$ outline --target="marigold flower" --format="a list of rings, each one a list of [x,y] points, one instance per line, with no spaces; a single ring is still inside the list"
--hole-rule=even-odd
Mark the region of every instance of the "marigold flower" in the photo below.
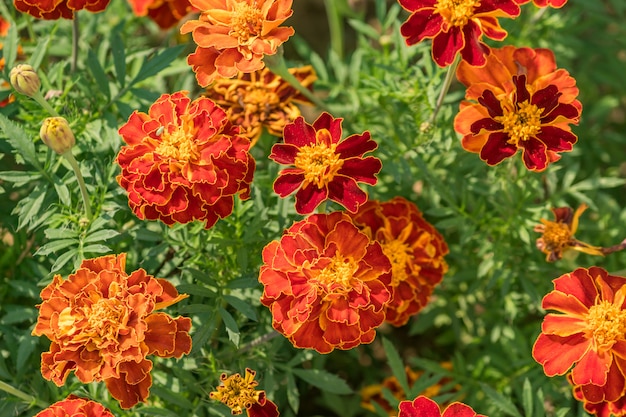
[[[328,214],[316,214],[293,224],[283,235],[279,241],[272,241],[263,250],[263,264],[260,271],[259,281],[265,286],[260,302],[271,309],[273,320],[273,327],[290,340],[296,348],[311,348],[321,353],[328,353],[335,349],[350,349],[358,345],[372,342],[375,336],[375,328],[381,325],[385,318],[384,308],[391,295],[391,263],[384,254],[380,243],[372,241],[353,224],[349,216],[341,211]]]
[[[103,11],[108,5],[111,0],[13,0],[15,6],[18,11],[28,14],[38,19],[51,20],[55,20],[61,18],[70,19],[74,19],[74,12],[84,9],[94,13]]]
[[[250,141],[239,134],[239,129],[229,122],[225,112],[208,98],[201,98],[191,101],[184,90],[173,94],[164,94],[150,107],[148,114],[135,111],[119,131],[127,146],[122,147],[116,159],[122,170],[117,179],[119,184],[128,191],[129,206],[140,219],[160,220],[169,225],[197,220],[204,221],[207,229],[214,225],[218,219],[230,215],[233,209],[235,194],[242,199],[249,198],[251,183],[256,163],[249,153]]]
[[[399,413],[398,417],[486,417],[483,415],[479,415],[470,407],[464,404],[457,402],[450,404],[442,413],[436,402],[424,396],[419,396],[412,401],[402,401],[399,405]]]
[[[296,211],[301,214],[311,214],[319,204],[328,199],[339,203],[349,211],[355,212],[359,206],[367,201],[367,193],[358,186],[358,182],[374,185],[377,181],[376,175],[382,169],[382,162],[377,158],[372,156],[364,158],[363,155],[377,148],[377,144],[371,139],[369,130],[360,135],[354,134],[341,141],[343,119],[335,118],[325,112],[311,125],[305,122],[302,116],[284,127],[284,143],[275,144],[272,148],[269,158],[280,164],[295,166],[282,170],[274,183],[274,191],[283,198],[297,190],[296,195]]]
[[[242,128],[241,134],[249,138],[253,146],[261,136],[263,125],[271,135],[282,137],[284,128],[286,124],[294,121],[301,113],[296,103],[309,103],[311,102],[281,77],[271,72],[267,67],[262,70],[250,73],[239,73],[236,79],[218,78],[207,90],[206,95],[226,110],[229,120]],[[304,86],[309,88],[317,78],[312,66],[307,66],[299,68],[288,69],[300,82]]]
[[[415,315],[427,304],[435,286],[440,282],[448,267],[443,257],[448,253],[448,248],[443,238],[432,225],[427,222],[414,204],[401,197],[397,197],[389,201],[382,203],[375,200],[366,202],[352,217],[355,224],[372,239],[379,242],[392,263],[392,298],[385,308],[386,322],[399,326],[406,324],[411,316]]]
[[[147,399],[152,381],[150,373],[153,363],[145,356],[153,354],[162,357],[179,357],[191,351],[191,339],[188,333],[191,326],[191,319],[183,317],[173,318],[167,314],[155,311],[173,304],[184,298],[168,281],[150,276],[142,268],[127,275],[125,271],[126,254],[119,254],[84,260],[78,270],[65,279],[56,274],[52,282],[41,291],[42,304],[38,305],[39,316],[32,334],[38,336],[44,335],[51,340],[50,350],[42,354],[42,376],[60,386],[64,384],[69,373],[73,370],[80,381],[84,383],[104,381],[112,396],[119,400],[122,408],[129,408]]]
[[[567,2],[569,0],[532,0],[532,1],[535,6],[542,8],[550,6],[551,7],[556,8],[560,8],[564,6]],[[531,0],[515,0],[519,5],[525,4],[531,1]]]
[[[626,392],[624,375],[617,367],[616,362],[619,361],[623,364],[624,360],[616,356],[608,375],[612,378],[602,387],[591,384],[581,385],[574,385],[572,388],[574,398],[583,403],[585,410],[589,413],[599,417],[611,417],[609,416],[621,417],[626,416]],[[570,383],[572,383],[570,372],[567,377]]]
[[[575,79],[564,69],[557,69],[553,53],[547,49],[516,48],[511,45],[500,49],[494,49],[487,59],[486,65],[482,68],[475,68],[462,61],[457,69],[457,78],[467,87],[466,96],[454,121],[455,130],[462,135],[462,147],[468,151],[476,153],[489,165],[496,165],[521,150],[523,161],[528,170],[541,171],[561,157],[557,153],[571,151],[578,138],[570,130],[570,124],[578,124],[583,105],[576,99],[578,92]]]
[[[8,35],[8,31],[11,23],[4,19],[0,16],[0,37],[5,37]]]
[[[169,29],[175,25],[189,13],[196,11],[191,5],[189,0],[128,0],[132,8],[135,15],[140,16],[148,16],[162,29]]]
[[[278,47],[294,34],[293,28],[279,26],[292,15],[292,0],[190,0],[192,6],[201,11],[199,19],[185,22],[181,28],[182,35],[191,32],[197,47],[195,52],[188,57],[188,64],[192,66],[199,84],[205,87],[218,77],[232,78],[240,72],[253,72],[261,69],[265,66],[262,60],[265,55],[273,55],[277,53]]]
[[[38,413],[33,417],[115,417],[110,411],[100,404],[94,401],[78,397],[74,395],[70,395],[64,400],[55,403]]]
[[[609,274],[603,268],[592,267],[588,269],[580,268],[553,280],[555,289],[543,298],[542,307],[549,310],[555,310],[563,314],[550,313],[546,315],[542,324],[542,330],[533,347],[533,358],[542,365],[546,376],[563,375],[572,367],[571,380],[573,385],[585,385],[592,384],[609,390],[617,379],[622,380],[622,388],[624,376],[615,373],[623,374],[626,369],[626,360],[622,359],[626,351],[626,278]]]
[[[245,408],[248,417],[277,417],[279,414],[276,404],[267,399],[264,391],[255,389],[258,384],[254,379],[256,372],[246,367],[244,378],[238,373],[228,376],[223,373],[220,377],[221,383],[217,390],[210,393],[210,397],[219,401],[227,405],[231,410],[233,415],[240,415]]]
[[[515,0],[399,0],[400,5],[411,14],[407,20],[401,27],[401,32],[409,46],[420,42],[425,39],[432,39],[432,55],[434,62],[442,68],[453,63],[459,51],[462,59],[472,66],[483,66],[490,49],[485,43],[481,42],[482,35],[495,40],[503,40],[508,33],[500,26],[497,17],[515,18],[520,14],[520,9]]]

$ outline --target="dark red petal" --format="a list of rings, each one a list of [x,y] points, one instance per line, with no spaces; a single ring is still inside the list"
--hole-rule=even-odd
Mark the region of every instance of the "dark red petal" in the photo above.
[[[490,165],[495,165],[501,162],[505,159],[513,155],[517,152],[517,146],[508,143],[509,137],[505,132],[497,132],[491,134],[480,152],[480,158]]]
[[[277,143],[272,146],[270,155],[268,157],[277,163],[286,165],[290,165],[294,164],[295,158],[300,151],[299,147],[292,144]]]
[[[351,178],[358,182],[363,182],[371,185],[375,185],[377,181],[375,174],[379,173],[382,168],[382,163],[377,157],[368,157],[367,158],[361,159],[354,158],[344,161],[342,168],[338,173],[339,175],[343,175]]]
[[[530,94],[526,87],[526,75],[522,75],[517,76],[513,76],[513,81],[516,87],[516,103],[522,103],[526,101],[530,100]]]
[[[376,142],[371,139],[369,130],[360,135],[352,135],[340,142],[337,146],[336,151],[339,155],[340,159],[348,159],[348,158],[361,156],[368,152],[375,150],[378,146]]]
[[[299,147],[297,148],[316,143],[315,130],[311,125],[307,124],[302,116],[297,117],[293,123],[287,124],[284,129],[284,142],[287,144],[291,144]]]
[[[478,102],[488,110],[490,117],[494,118],[503,115],[503,111],[501,107],[500,101],[496,98],[495,94],[490,90],[485,90],[482,96],[478,98]]]
[[[273,185],[274,192],[276,192],[282,199],[299,188],[304,180],[304,175],[301,170],[292,168],[288,168],[280,172],[278,176]]]
[[[538,134],[535,136],[546,145],[548,149],[556,152],[565,151],[571,151],[574,143],[577,141],[577,137],[572,133],[553,126],[543,126]]]
[[[413,13],[401,27],[401,34],[406,38],[406,42],[409,46],[420,42],[424,39],[433,37],[440,32],[443,21],[443,17],[438,14],[433,14],[433,10],[429,9]]]
[[[485,129],[489,131],[499,131],[503,129],[503,125],[500,123],[490,118],[484,118],[472,123],[470,130],[474,134],[479,134],[481,130]]]
[[[434,61],[441,67],[445,67],[454,62],[456,55],[465,45],[465,41],[463,33],[458,27],[454,26],[447,32],[442,32],[438,34],[433,38],[432,49],[432,56]]]
[[[565,104],[561,103],[554,109],[548,114],[544,111],[545,116],[541,118],[541,124],[547,124],[551,122],[560,116],[570,119],[572,123],[578,123],[578,119],[580,116],[580,112],[579,108],[571,104]]]
[[[310,184],[308,186],[300,189],[296,194],[296,210],[298,213],[303,215],[310,214],[316,209],[318,205],[328,198],[328,190],[325,188],[321,189],[314,185]]]
[[[529,170],[538,171],[544,170],[547,166],[549,162],[546,145],[536,138],[530,137],[528,140],[520,141],[519,145],[523,150],[523,161],[525,165]]]
[[[326,112],[324,112],[319,116],[313,124],[313,128],[317,131],[325,129],[329,131],[332,139],[332,143],[336,143],[340,141],[342,136],[342,127],[341,127],[343,119],[339,118],[333,118],[333,116]]]
[[[469,21],[467,25],[463,27],[463,32],[464,45],[461,51],[461,55],[463,60],[467,61],[470,65],[480,67],[486,65],[486,56],[488,55],[490,50],[488,46],[481,42],[480,39],[482,32],[479,26],[474,21]]]

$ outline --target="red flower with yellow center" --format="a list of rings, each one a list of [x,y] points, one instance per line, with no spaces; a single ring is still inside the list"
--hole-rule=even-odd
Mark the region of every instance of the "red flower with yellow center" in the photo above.
[[[382,162],[376,157],[363,157],[364,154],[377,149],[377,144],[371,138],[368,130],[360,135],[352,135],[342,140],[342,118],[335,119],[329,113],[324,113],[311,125],[305,122],[303,116],[284,127],[284,143],[275,144],[272,148],[269,158],[280,164],[294,166],[282,170],[274,183],[274,191],[283,198],[296,191],[296,211],[301,214],[311,214],[318,205],[328,199],[337,202],[351,212],[355,212],[359,206],[367,201],[367,193],[359,187],[358,182],[374,185],[377,181],[376,175],[382,168]]]
[[[70,395],[64,400],[57,402],[35,415],[34,417],[114,417],[114,415],[107,409],[99,403],[72,395]]]
[[[352,215],[353,222],[372,239],[379,242],[392,263],[392,298],[386,307],[386,321],[396,326],[403,325],[427,304],[435,286],[440,282],[448,267],[443,257],[448,253],[448,248],[443,238],[432,225],[427,222],[414,204],[401,197],[397,197],[387,202],[369,201],[361,206],[356,214]]]
[[[13,0],[15,8],[19,11],[30,15],[38,19],[53,20],[61,18],[70,19],[74,19],[74,12],[84,9],[94,13],[101,12],[108,6],[110,0]]]
[[[185,92],[178,92],[171,95],[165,93],[150,108],[148,114],[135,111],[119,131],[127,146],[122,147],[116,159],[122,170],[117,179],[120,185],[128,191],[129,206],[140,219],[160,220],[169,225],[197,220],[204,221],[206,229],[212,227],[218,219],[230,215],[233,209],[235,195],[247,200],[256,163],[249,153],[250,141],[239,134],[239,129],[230,123],[225,112],[210,99],[202,98],[191,101]]]
[[[265,68],[252,73],[239,73],[236,79],[217,79],[207,90],[206,95],[227,111],[229,120],[242,128],[241,134],[249,138],[253,146],[261,136],[263,125],[271,135],[282,137],[285,125],[294,121],[301,113],[296,103],[309,103],[311,102],[281,77]],[[297,78],[303,86],[309,88],[317,78],[312,66],[288,69]]]
[[[216,391],[210,392],[210,397],[219,401],[227,405],[231,410],[232,415],[241,415],[244,409],[249,417],[278,417],[279,413],[276,404],[266,398],[266,393],[262,390],[257,390],[258,382],[254,380],[256,372],[246,367],[244,378],[238,373],[229,376],[222,374],[220,378],[221,382]]]
[[[384,309],[390,298],[391,265],[378,242],[373,242],[353,224],[349,216],[341,211],[328,214],[315,214],[291,226],[278,241],[270,242],[263,250],[263,264],[260,271],[259,281],[265,286],[261,302],[270,309],[273,319],[273,327],[290,340],[295,347],[314,349],[321,353],[328,353],[335,349],[350,349],[361,344],[372,342],[375,336],[375,328],[381,325],[385,318]]]
[[[607,417],[614,416],[619,417],[626,416],[626,383],[623,372],[618,366],[616,361],[614,361],[608,374],[607,383],[601,387],[593,384],[577,385],[573,385],[572,390],[574,398],[579,401],[583,402],[585,410],[589,413],[599,417]],[[567,376],[568,381],[573,384],[570,372]],[[625,361],[621,360],[622,364]]]
[[[489,54],[489,47],[480,40],[483,34],[487,37],[496,40],[503,40],[508,33],[500,26],[497,17],[515,18],[520,14],[520,9],[515,0],[399,0],[400,5],[412,14],[401,27],[401,32],[409,46],[420,42],[425,39],[432,39],[432,58],[441,67],[448,66],[454,62],[456,55],[460,52],[462,60],[473,66],[481,66],[485,64],[485,56]]]
[[[462,61],[457,71],[457,78],[467,87],[466,96],[454,121],[455,130],[463,136],[462,145],[464,149],[478,154],[489,165],[496,165],[521,150],[523,161],[528,170],[541,171],[560,158],[559,152],[571,151],[578,138],[571,132],[570,124],[578,124],[583,105],[576,99],[578,92],[575,79],[564,69],[557,69],[553,53],[546,49],[518,48],[507,46],[500,49],[494,49],[483,68],[475,68]]]
[[[190,0],[192,6],[201,11],[199,19],[185,22],[181,28],[183,34],[191,32],[194,40],[198,46],[193,54],[189,55],[188,62],[192,67],[201,86],[206,87],[218,77],[232,78],[240,72],[250,73],[261,69],[265,66],[262,60],[264,56],[276,54],[278,47],[295,33],[292,27],[279,27],[292,13],[292,0]]]
[[[191,5],[189,0],[128,0],[136,16],[149,16],[162,29],[168,29],[174,26],[190,12],[196,11]]]
[[[535,343],[533,349],[533,358],[542,365],[547,376],[561,375],[566,373],[572,366],[571,379],[573,385],[583,385],[592,384],[602,389],[605,394],[616,386],[614,380],[619,379],[623,388],[623,373],[626,368],[626,335],[626,278],[609,274],[603,268],[592,267],[588,269],[581,268],[553,280],[555,289],[544,297],[542,304],[543,309],[555,310],[563,314],[548,313],[544,319],[541,333]]]
[[[41,297],[43,301],[39,306],[39,317],[32,334],[38,336],[45,335],[51,342],[50,350],[42,354],[42,376],[60,386],[64,384],[69,373],[73,370],[80,381],[84,383],[104,381],[112,396],[120,401],[122,408],[129,408],[147,399],[152,381],[150,373],[153,363],[145,357],[152,354],[162,357],[179,357],[191,351],[191,339],[188,333],[192,321],[184,317],[173,318],[167,314],[156,311],[175,303],[187,296],[178,294],[174,286],[164,279],[154,278],[141,269],[128,274],[125,271],[126,254],[105,256],[83,261],[79,269],[66,279],[56,274],[52,282],[42,290]]]
[[[402,401],[399,405],[399,413],[398,417],[485,417],[485,416],[477,414],[473,409],[465,404],[455,402],[446,407],[442,412],[436,402],[424,396],[420,396],[411,401]]]

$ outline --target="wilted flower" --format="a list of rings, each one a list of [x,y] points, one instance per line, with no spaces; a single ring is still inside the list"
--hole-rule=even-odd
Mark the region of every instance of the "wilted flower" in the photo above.
[[[520,9],[515,0],[484,1],[476,0],[399,0],[400,5],[412,14],[401,27],[401,32],[409,46],[420,42],[425,39],[432,39],[432,58],[441,68],[453,63],[459,51],[462,59],[472,66],[481,66],[485,64],[485,56],[489,54],[489,47],[481,41],[482,35],[495,40],[503,40],[508,33],[500,26],[497,17],[515,18],[520,14]]]
[[[31,97],[39,91],[41,84],[40,79],[33,67],[27,64],[19,64],[10,70],[10,78],[11,84],[16,91],[27,96]]]
[[[292,27],[279,27],[292,13],[292,0],[190,0],[191,4],[201,12],[198,20],[186,21],[180,29],[183,34],[191,32],[197,47],[195,52],[188,57],[188,64],[192,66],[199,84],[205,88],[218,77],[232,78],[240,72],[253,72],[264,68],[263,56],[276,54],[279,46],[295,33]]]
[[[40,137],[45,144],[59,155],[61,155],[72,149],[75,144],[75,137],[66,119],[62,117],[47,117],[44,121],[40,129]]]
[[[171,94],[164,94],[150,107],[148,114],[135,111],[119,132],[127,145],[122,147],[115,160],[123,169],[117,179],[120,185],[128,191],[129,206],[140,219],[160,220],[169,225],[197,220],[204,221],[206,229],[212,227],[218,219],[230,215],[233,209],[235,194],[244,200],[249,197],[255,162],[249,153],[250,141],[239,134],[239,129],[230,123],[225,112],[208,98],[201,98],[191,101],[187,96],[187,92],[182,91]]]
[[[381,325],[385,319],[384,308],[391,295],[391,263],[384,254],[380,243],[372,241],[353,224],[349,216],[341,211],[328,214],[316,214],[294,224],[285,232],[279,241],[272,241],[263,250],[263,264],[260,271],[259,281],[265,286],[261,302],[270,309],[273,319],[273,327],[290,340],[296,348],[311,348],[321,353],[328,353],[335,349],[350,349],[361,344],[372,342],[375,336],[375,328]]]
[[[564,69],[557,69],[553,53],[547,49],[516,48],[511,45],[500,49],[494,49],[487,59],[486,65],[482,68],[475,68],[462,61],[457,71],[457,77],[467,88],[465,98],[454,121],[455,130],[463,136],[462,145],[464,149],[478,154],[489,165],[495,165],[521,151],[524,164],[531,171],[543,171],[550,163],[560,159],[559,152],[571,151],[578,138],[571,131],[570,124],[578,124],[582,107],[581,103],[576,99],[578,92],[575,79]]]
[[[266,398],[266,393],[262,390],[256,390],[258,382],[254,380],[256,372],[246,367],[244,378],[238,373],[228,376],[225,374],[220,375],[221,384],[217,387],[217,391],[210,392],[210,397],[219,401],[225,404],[230,408],[233,415],[240,415],[244,409],[249,417],[277,417],[279,414],[277,407],[274,403]]]
[[[262,133],[263,126],[274,136],[282,137],[284,128],[286,124],[294,121],[301,113],[296,103],[309,103],[311,102],[281,77],[271,72],[267,67],[262,70],[250,73],[239,73],[236,79],[230,79],[226,78],[218,79],[207,89],[206,95],[227,111],[229,120],[234,124],[242,128],[241,134],[249,138],[254,146]],[[317,78],[312,66],[288,69],[297,78],[303,86],[309,88]]]
[[[484,417],[486,416],[477,414],[472,408],[465,404],[455,402],[446,407],[442,413],[436,402],[424,396],[420,396],[411,401],[402,401],[399,405],[399,413],[398,417]]]
[[[427,304],[435,286],[440,282],[448,267],[443,257],[448,253],[448,248],[443,238],[432,225],[427,222],[414,204],[401,197],[397,197],[387,202],[369,201],[360,207],[356,214],[351,215],[355,224],[372,239],[379,242],[392,263],[392,297],[385,310],[387,322],[399,326],[406,324],[410,317],[417,313]]]
[[[52,282],[42,290],[41,297],[43,301],[39,306],[39,316],[32,334],[38,336],[44,335],[51,340],[50,350],[42,354],[41,372],[44,378],[52,381],[59,386],[63,385],[70,371],[74,371],[78,379],[84,383],[104,381],[112,396],[119,400],[122,408],[129,408],[147,399],[152,381],[151,375],[152,363],[146,356],[153,354],[162,357],[179,357],[191,351],[191,339],[188,333],[191,326],[191,319],[183,317],[173,318],[167,314],[158,311],[187,297],[178,293],[174,286],[164,279],[153,278],[141,268],[128,275],[125,271],[125,253],[84,260],[77,271],[66,279],[56,274]]]
[[[148,16],[162,29],[169,29],[175,25],[189,13],[196,10],[191,5],[189,0],[128,0],[136,16]]]
[[[333,117],[325,112],[311,125],[305,122],[303,117],[299,117],[292,123],[285,126],[284,133],[284,143],[275,144],[272,148],[269,158],[280,164],[294,166],[282,170],[274,183],[274,191],[283,198],[296,191],[296,211],[301,214],[311,214],[318,205],[328,199],[337,202],[351,212],[355,212],[359,206],[367,201],[367,193],[359,187],[358,182],[374,185],[377,181],[376,175],[382,169],[382,163],[378,158],[371,156],[363,158],[363,155],[377,148],[377,144],[371,139],[369,130],[360,135],[352,135],[342,140],[342,119]]]
[[[74,19],[74,12],[84,9],[94,13],[103,11],[111,0],[52,0],[13,0],[15,6],[18,11],[29,14],[35,18],[49,20],[55,20],[61,18],[70,19]]]
[[[55,403],[38,413],[33,417],[115,417],[110,411],[100,404],[94,401],[71,395],[64,400]]]

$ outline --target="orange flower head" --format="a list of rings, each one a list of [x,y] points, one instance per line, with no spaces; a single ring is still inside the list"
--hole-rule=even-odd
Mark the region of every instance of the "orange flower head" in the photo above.
[[[189,13],[196,11],[191,5],[190,0],[128,0],[132,8],[135,15],[140,16],[148,16],[162,29],[168,29],[174,26],[182,20]]]
[[[551,7],[556,8],[560,8],[564,6],[567,2],[567,0],[532,0],[532,1],[535,6],[542,8],[550,6]],[[523,4],[529,3],[531,0],[515,0],[518,4],[522,5]]]
[[[600,388],[608,400],[613,401],[617,399],[612,389],[620,384],[624,386],[624,378],[622,370],[626,370],[625,354],[626,350],[626,278],[609,274],[603,268],[592,267],[588,269],[580,268],[553,280],[555,289],[543,298],[542,305],[544,309],[557,311],[562,314],[550,313],[545,316],[542,326],[542,331],[533,347],[533,358],[542,365],[547,376],[564,375],[572,366],[571,379],[573,385],[585,385],[592,384]],[[622,383],[615,383],[616,379]]]
[[[146,356],[153,354],[162,357],[179,357],[191,351],[191,339],[188,333],[192,321],[184,317],[173,318],[167,314],[156,311],[182,300],[187,295],[179,295],[174,286],[164,279],[154,278],[141,269],[128,274],[125,271],[126,254],[120,254],[84,260],[78,270],[65,279],[56,274],[52,282],[41,291],[42,304],[38,305],[39,316],[32,334],[38,336],[44,335],[51,340],[50,350],[42,354],[42,376],[60,386],[64,384],[69,373],[73,370],[78,379],[84,383],[104,381],[112,396],[119,400],[122,408],[129,408],[147,399],[152,381],[150,374],[152,363]]]
[[[482,68],[475,68],[462,61],[457,70],[457,77],[467,88],[465,98],[454,120],[455,130],[462,135],[462,145],[465,150],[476,153],[489,165],[496,165],[520,151],[526,168],[533,171],[543,171],[550,163],[560,159],[559,153],[571,151],[578,138],[570,130],[570,124],[578,124],[582,107],[581,103],[576,99],[578,92],[575,79],[564,69],[557,69],[553,53],[547,49],[516,48],[511,45],[500,49],[494,49],[487,59],[486,65]]]
[[[78,397],[74,395],[70,395],[65,400],[59,401],[35,415],[34,417],[115,417],[110,411],[100,404],[94,401]]]
[[[210,85],[206,92],[206,96],[212,99],[227,112],[229,120],[235,125],[240,126],[242,130],[241,134],[249,138],[252,146],[257,142],[264,126],[271,135],[282,137],[285,125],[294,121],[301,113],[296,103],[310,103],[310,101],[279,76],[271,72],[268,68],[264,69],[250,73],[239,73],[236,79],[220,78]],[[309,88],[317,78],[312,66],[307,66],[299,68],[288,69],[300,82],[304,86]]]
[[[608,375],[611,379],[603,386],[597,386],[593,384],[577,385],[572,386],[572,390],[574,398],[583,403],[585,410],[589,413],[598,417],[622,417],[626,416],[626,382],[623,373],[619,368],[616,361],[614,361]],[[568,381],[573,384],[571,373],[567,375]],[[625,362],[620,360],[622,364]]]
[[[160,220],[169,225],[197,220],[204,221],[207,229],[213,226],[218,219],[230,215],[233,209],[235,194],[242,199],[249,198],[251,183],[256,163],[249,153],[250,141],[239,134],[239,129],[230,123],[225,112],[210,99],[202,98],[191,101],[187,96],[187,92],[182,91],[171,94],[164,94],[150,107],[148,114],[135,111],[119,132],[127,145],[122,147],[116,159],[121,168],[121,173],[117,178],[119,184],[128,191],[129,206],[140,219]]]
[[[60,18],[69,19],[73,19],[76,11],[83,9],[94,13],[101,12],[108,6],[110,0],[13,0],[15,6],[18,11],[28,14],[38,19],[51,20],[55,20]]]
[[[486,416],[477,414],[472,408],[465,404],[457,402],[455,402],[447,406],[442,412],[436,402],[425,396],[419,396],[412,401],[402,401],[399,405],[399,413],[398,417],[484,417]]]
[[[295,347],[314,349],[321,353],[328,353],[335,349],[350,349],[361,344],[372,342],[375,336],[375,328],[381,325],[385,318],[384,309],[391,297],[391,264],[379,243],[373,241],[353,224],[349,216],[341,211],[328,214],[314,214],[303,220],[295,223],[285,232],[280,240],[271,242],[264,248],[259,280],[265,288],[260,301],[271,310],[273,321],[273,327],[290,340]]]
[[[427,222],[414,204],[401,197],[397,197],[387,202],[367,201],[352,217],[355,224],[372,239],[379,242],[392,264],[392,298],[386,307],[386,321],[397,327],[406,324],[410,318],[422,309],[428,302],[435,286],[441,281],[448,268],[443,256],[448,253],[448,248],[443,238],[432,225]]]
[[[542,224],[538,225],[534,228],[535,232],[542,233],[541,237],[537,239],[536,244],[537,248],[546,254],[546,261],[551,262],[561,259],[564,252],[570,250],[574,250],[593,255],[605,256],[600,248],[589,245],[574,238],[578,225],[579,217],[587,208],[586,204],[581,204],[574,213],[570,207],[551,208],[555,218],[554,222],[543,219],[540,220]]]
[[[262,60],[265,55],[273,55],[277,53],[278,47],[294,34],[293,28],[279,26],[292,15],[292,0],[190,0],[191,4],[201,12],[199,19],[185,22],[181,28],[181,33],[191,33],[197,47],[195,52],[188,57],[188,64],[192,67],[201,86],[206,87],[218,77],[231,78],[241,72],[250,73],[261,69],[265,66]]]
[[[11,23],[1,17],[3,16],[0,16],[0,37],[5,37],[8,35],[8,31]]]
[[[277,417],[279,414],[277,407],[273,402],[267,399],[264,391],[256,389],[258,382],[254,380],[256,372],[246,367],[244,378],[238,373],[229,376],[222,374],[220,378],[221,383],[217,390],[210,393],[210,397],[223,403],[231,409],[232,415],[241,415],[244,409],[249,417]]]

